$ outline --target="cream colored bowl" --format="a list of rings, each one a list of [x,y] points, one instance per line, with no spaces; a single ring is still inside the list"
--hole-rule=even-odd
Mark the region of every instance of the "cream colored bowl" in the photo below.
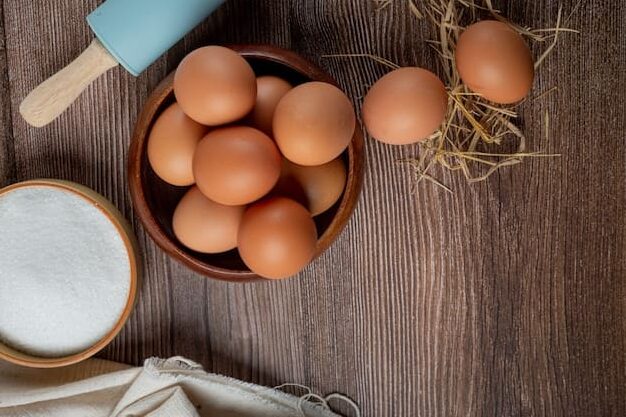
[[[101,195],[90,189],[81,185],[67,181],[48,179],[41,179],[17,183],[0,189],[0,197],[14,190],[31,187],[51,187],[69,192],[84,199],[101,211],[115,227],[126,248],[130,267],[130,282],[128,296],[125,306],[118,320],[111,330],[97,342],[86,350],[68,356],[58,357],[38,357],[21,352],[7,345],[0,342],[0,358],[16,364],[30,367],[43,368],[61,367],[82,361],[94,355],[108,344],[122,329],[134,307],[140,279],[140,265],[137,246],[132,230],[127,222],[113,205]]]

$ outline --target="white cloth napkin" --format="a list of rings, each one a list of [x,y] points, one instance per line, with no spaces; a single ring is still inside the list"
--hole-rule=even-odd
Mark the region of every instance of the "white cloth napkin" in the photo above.
[[[173,358],[166,360],[152,358],[145,361],[143,368],[133,368],[112,362],[94,359],[70,367],[47,370],[22,368],[6,363],[0,363],[0,417],[127,417],[136,416],[159,417],[340,417],[320,405],[302,401],[296,397],[277,390],[243,382],[232,378],[207,373],[197,364],[183,358]]]

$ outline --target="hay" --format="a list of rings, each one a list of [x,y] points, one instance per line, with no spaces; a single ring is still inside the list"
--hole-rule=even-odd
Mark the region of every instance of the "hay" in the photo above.
[[[461,171],[468,183],[483,181],[501,168],[516,165],[528,158],[555,157],[560,155],[526,151],[526,134],[512,122],[518,117],[516,109],[521,103],[508,106],[497,105],[472,92],[462,83],[454,61],[455,48],[460,34],[466,25],[473,23],[486,14],[507,24],[533,44],[549,43],[534,63],[536,70],[553,51],[562,33],[579,33],[574,30],[562,26],[562,8],[559,6],[555,27],[534,29],[510,22],[494,7],[491,0],[483,0],[481,5],[474,0],[409,0],[404,0],[409,12],[417,19],[430,21],[437,29],[438,39],[426,43],[436,51],[441,63],[441,75],[447,87],[449,99],[448,113],[440,129],[424,141],[419,143],[419,156],[398,161],[411,167],[415,176],[415,186],[425,179],[451,193],[450,188],[434,177],[431,171],[437,166],[452,171]],[[397,64],[387,59],[371,54],[334,54],[323,57],[362,58],[371,59],[391,69],[400,68]],[[558,89],[555,86],[525,101],[536,102]],[[390,6],[391,0],[376,1],[378,11]],[[544,127],[547,141],[549,130],[549,116],[546,112]],[[578,7],[579,3],[565,20],[567,23]]]
[[[555,28],[532,29],[510,22],[494,8],[491,0],[484,0],[481,6],[470,0],[422,0],[420,11],[413,0],[407,0],[409,9],[415,16],[426,16],[438,29],[439,39],[429,42],[440,58],[445,83],[448,87],[449,103],[448,113],[441,129],[424,142],[420,143],[419,157],[402,160],[411,167],[418,183],[424,178],[451,192],[450,188],[435,180],[430,172],[436,164],[451,171],[461,171],[468,183],[483,181],[500,169],[518,164],[528,158],[560,156],[538,152],[527,152],[526,147],[527,141],[525,133],[512,122],[517,118],[516,106],[503,106],[494,104],[471,92],[462,84],[454,62],[454,54],[457,40],[465,25],[477,20],[479,15],[488,13],[494,18],[507,24],[532,43],[551,42],[535,62],[535,69],[540,66],[556,46],[560,35],[564,32],[577,32],[561,26],[562,8],[558,10]],[[531,100],[536,101],[555,91],[554,87]],[[548,140],[549,116],[546,112],[544,129]],[[502,151],[512,147],[514,151]]]

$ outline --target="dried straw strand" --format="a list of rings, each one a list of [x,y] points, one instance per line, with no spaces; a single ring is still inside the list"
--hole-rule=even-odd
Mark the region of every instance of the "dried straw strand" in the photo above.
[[[520,104],[512,106],[501,106],[487,101],[477,94],[471,92],[462,84],[454,63],[454,53],[459,36],[467,20],[474,20],[482,13],[488,12],[492,17],[508,25],[532,42],[544,42],[551,39],[550,45],[542,53],[535,63],[535,69],[552,53],[562,33],[578,31],[562,27],[562,8],[559,8],[555,28],[534,29],[515,24],[504,17],[494,8],[491,0],[483,0],[483,5],[479,5],[473,0],[422,0],[423,10],[417,10],[418,15],[428,17],[438,29],[439,38],[428,43],[437,51],[448,90],[450,103],[446,120],[439,131],[425,142],[419,144],[419,157],[402,160],[413,168],[417,184],[423,178],[443,187],[447,192],[451,189],[438,181],[432,181],[433,177],[429,171],[437,165],[452,171],[461,170],[469,183],[483,181],[502,168],[519,164],[526,158],[553,157],[560,155],[526,151],[526,136],[512,121],[518,117],[515,108]],[[498,147],[505,143],[516,146],[514,152],[500,152]],[[557,89],[553,87],[537,96],[532,101],[540,99]],[[414,15],[418,5],[410,0],[410,10]],[[549,118],[546,111],[545,126],[546,136],[549,131]]]

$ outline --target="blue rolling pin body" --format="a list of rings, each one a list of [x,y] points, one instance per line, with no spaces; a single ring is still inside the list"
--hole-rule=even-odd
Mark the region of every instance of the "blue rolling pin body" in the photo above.
[[[107,0],[91,13],[87,18],[88,23],[99,40],[127,71],[136,76],[158,58],[221,5],[226,0]]]

